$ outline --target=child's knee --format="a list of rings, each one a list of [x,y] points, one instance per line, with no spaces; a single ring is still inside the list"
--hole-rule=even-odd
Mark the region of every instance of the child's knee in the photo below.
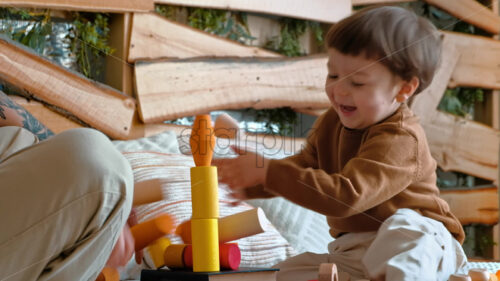
[[[92,188],[99,188],[104,192],[121,193],[126,196],[127,201],[131,201],[133,184],[133,176],[131,168],[128,162],[105,135],[98,131],[91,129],[82,128],[66,131],[54,137],[54,146],[51,151],[57,151],[63,163],[69,166],[64,168],[68,174],[72,174],[75,181],[93,181],[88,186]]]

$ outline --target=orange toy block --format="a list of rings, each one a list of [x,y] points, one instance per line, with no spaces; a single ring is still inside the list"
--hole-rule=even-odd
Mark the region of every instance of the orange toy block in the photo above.
[[[190,143],[191,149],[196,166],[210,166],[213,154],[213,150],[215,146],[215,136],[213,127],[212,127],[210,115],[198,115],[195,119],[193,125],[190,139]]]
[[[184,261],[183,257],[186,250],[187,245],[185,244],[171,244],[165,249],[164,256],[164,263],[167,267],[172,268],[181,268],[185,267]]]
[[[97,278],[96,281],[119,281],[120,279],[120,275],[118,271],[114,268],[109,267],[105,267],[101,272]]]
[[[137,251],[141,250],[147,246],[151,243],[174,230],[174,222],[173,218],[169,215],[164,214],[155,218],[141,223],[133,226],[131,229],[131,232],[135,240],[135,250]]]

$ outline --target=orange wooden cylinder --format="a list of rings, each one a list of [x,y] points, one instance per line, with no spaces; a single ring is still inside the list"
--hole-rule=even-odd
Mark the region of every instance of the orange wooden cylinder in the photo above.
[[[181,268],[185,267],[183,257],[184,254],[187,246],[186,244],[171,244],[165,249],[164,256],[164,265],[170,268]]]
[[[119,281],[120,279],[120,275],[118,271],[114,268],[109,267],[105,267],[100,273],[96,280],[97,281]]]
[[[197,115],[194,121],[192,128],[190,140],[190,144],[193,157],[196,166],[210,166],[212,159],[213,154],[213,150],[215,146],[215,136],[213,127],[212,127],[210,115]]]
[[[134,238],[135,242],[135,250],[137,251],[141,250],[147,246],[151,243],[165,235],[173,231],[174,227],[174,222],[171,216],[165,214],[155,218],[141,223],[133,226],[131,229],[131,232]]]

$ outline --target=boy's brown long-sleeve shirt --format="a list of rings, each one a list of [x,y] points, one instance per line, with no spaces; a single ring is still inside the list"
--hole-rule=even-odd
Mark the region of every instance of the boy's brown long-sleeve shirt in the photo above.
[[[331,235],[335,237],[344,232],[353,232],[376,231],[384,220],[401,208],[408,208],[416,211],[425,216],[441,222],[461,244],[465,237],[461,224],[451,212],[447,203],[439,197],[439,191],[436,185],[436,163],[430,153],[425,134],[417,118],[404,103],[392,116],[364,130],[350,130],[342,125],[336,112],[332,108],[318,118],[308,138],[306,147],[299,153],[285,159],[270,161],[264,185],[247,189],[248,198],[268,197],[279,195],[293,202],[327,216]]]

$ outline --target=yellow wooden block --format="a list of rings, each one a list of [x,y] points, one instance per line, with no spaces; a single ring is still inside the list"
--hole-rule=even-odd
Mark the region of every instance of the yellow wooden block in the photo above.
[[[193,256],[193,272],[212,272],[220,270],[219,257],[218,225],[218,219],[191,219],[192,234]]]
[[[209,166],[191,167],[191,183],[192,205],[192,219],[216,219],[219,217],[218,194],[217,167]]]
[[[150,255],[156,268],[163,267],[161,266],[165,265],[164,258],[164,253],[166,249],[171,243],[169,239],[165,237],[156,240],[150,245],[147,248]]]

